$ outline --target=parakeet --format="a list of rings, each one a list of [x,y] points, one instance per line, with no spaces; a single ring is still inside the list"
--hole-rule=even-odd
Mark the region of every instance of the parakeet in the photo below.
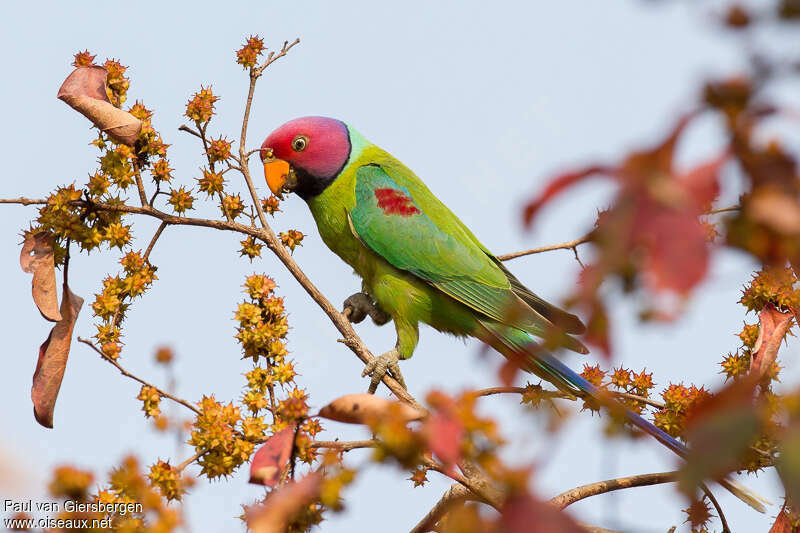
[[[559,346],[582,354],[589,351],[573,336],[585,331],[579,318],[543,300],[523,285],[424,184],[411,170],[342,121],[324,117],[304,117],[287,122],[269,135],[260,147],[267,185],[276,196],[293,191],[307,203],[324,243],[362,278],[362,292],[345,300],[345,310],[355,323],[369,313],[378,324],[393,320],[397,335],[396,347],[370,361],[362,375],[371,375],[370,392],[374,392],[387,370],[402,383],[398,360],[410,358],[418,343],[419,323],[425,323],[442,332],[478,338],[526,369],[568,393],[595,399],[607,406],[610,400],[603,393],[548,352]],[[687,447],[626,408],[626,419],[683,457]],[[760,498],[728,478],[720,483],[747,503],[763,512]]]

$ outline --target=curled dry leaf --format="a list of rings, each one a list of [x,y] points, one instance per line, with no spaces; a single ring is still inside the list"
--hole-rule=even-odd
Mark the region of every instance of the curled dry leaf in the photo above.
[[[295,426],[293,425],[273,434],[253,456],[250,468],[250,483],[274,487],[278,482],[282,472],[290,459],[294,444]]]
[[[246,521],[249,528],[255,533],[284,533],[292,517],[305,506],[314,501],[319,495],[322,483],[322,476],[317,473],[312,473],[296,482],[292,481],[281,487],[273,490],[268,496],[263,504],[249,508],[246,513]]]
[[[82,114],[101,130],[118,142],[129,146],[133,146],[142,128],[142,122],[131,114],[115,107],[110,101],[106,92],[107,71],[105,67],[93,66],[76,68],[65,80],[59,90],[57,97]]]
[[[58,322],[62,318],[59,308],[56,286],[53,245],[53,236],[46,232],[40,232],[25,239],[20,255],[20,265],[24,272],[33,273],[32,288],[32,296],[42,316],[49,321]]]
[[[340,422],[356,424],[365,424],[372,420],[391,414],[395,411],[406,421],[419,420],[425,417],[424,412],[408,405],[383,398],[367,393],[345,395],[335,400],[322,408],[319,413],[321,417]]]
[[[78,315],[83,303],[83,299],[72,293],[65,283],[64,287],[61,308],[62,319],[53,327],[47,339],[40,347],[37,365],[34,373],[31,394],[36,419],[43,427],[53,428],[53,419],[54,407],[63,377],[69,353],[73,328]]]
[[[758,338],[754,347],[754,352],[751,359],[750,371],[751,375],[760,377],[769,371],[776,359],[779,348],[792,321],[793,316],[791,312],[782,312],[769,303],[759,314],[760,325]]]

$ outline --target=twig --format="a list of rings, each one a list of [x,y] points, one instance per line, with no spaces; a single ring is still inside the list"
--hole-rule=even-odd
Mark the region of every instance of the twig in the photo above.
[[[274,62],[287,54],[289,50],[299,43],[301,39],[297,38],[291,43],[285,41],[283,45],[281,50],[277,54],[274,52],[270,52],[264,64],[256,68],[257,74],[260,76],[262,72]]]
[[[116,361],[110,358],[99,349],[91,340],[80,337],[77,337],[78,341],[87,345],[100,355],[102,359],[106,361],[118,369],[121,374],[142,384],[143,385],[151,387],[157,391],[161,397],[165,397],[188,408],[198,415],[202,413],[194,406],[188,402],[163,390],[129,372]]]
[[[200,134],[200,133],[185,125],[181,125],[178,129],[180,131],[186,132],[195,136],[199,138],[202,138]]]
[[[663,409],[666,407],[665,403],[655,400],[641,396],[630,393],[622,392],[612,392],[612,394],[620,398],[628,399],[640,402],[651,406],[659,409]]]
[[[562,510],[569,505],[585,498],[609,492],[627,488],[652,485],[673,482],[676,480],[678,471],[667,472],[637,475],[601,481],[577,487],[556,496],[548,502]]]
[[[11,204],[32,205],[36,205],[47,204],[47,199],[32,199],[24,197],[20,197],[17,198],[0,199],[0,204]]]
[[[149,205],[148,202],[139,166],[138,161],[134,157],[133,162],[134,174],[137,188],[141,204],[143,207]]]
[[[719,518],[723,527],[722,533],[730,533],[730,529],[724,514],[720,505],[713,494],[710,490],[705,483],[699,485],[703,491],[712,503],[716,510]]]
[[[469,394],[480,397],[501,394],[523,394],[531,390],[527,387],[493,387],[474,391]],[[658,409],[664,409],[665,403],[661,402],[630,393],[613,391],[608,392],[617,397],[636,401],[647,404]],[[559,391],[541,390],[538,393],[551,398],[556,398],[572,400],[576,399],[575,395],[570,395]]]
[[[454,507],[461,504],[470,499],[474,499],[473,495],[467,488],[460,484],[453,484],[447,490],[440,499],[426,515],[411,529],[410,533],[425,533],[431,531],[441,518]]]
[[[154,202],[156,198],[159,194],[165,194],[160,191],[160,181],[156,181],[156,188],[148,203],[148,206],[153,207]]]
[[[712,215],[727,212],[736,211],[741,209],[741,206],[737,205],[733,206],[731,206],[723,208],[712,209],[705,214],[709,215]]]
[[[197,122],[198,129],[200,133],[200,137],[210,170],[212,173],[216,173],[214,160],[213,162],[209,153],[209,145],[206,134],[209,122],[205,122],[202,126]],[[220,207],[227,221],[232,223],[233,219],[225,205],[222,191],[217,191],[217,196],[220,201]],[[224,170],[220,175],[224,174]]]
[[[370,448],[374,447],[378,444],[376,440],[366,440],[362,441],[315,441],[310,443],[310,447],[316,449],[321,448],[338,450],[344,452],[356,449],[366,448]]]
[[[176,472],[181,472],[189,465],[197,460],[206,453],[206,450],[195,453],[193,456],[192,456],[181,463],[175,467]]]
[[[150,254],[155,244],[164,230],[168,224],[164,221],[162,221],[151,240],[143,256],[143,261],[148,262]]]
[[[577,258],[577,246],[588,242],[590,238],[590,233],[580,238],[558,244],[545,246],[517,252],[496,256],[497,259],[501,261],[506,261],[520,257],[551,251],[562,249],[570,249],[575,251]]]
[[[591,237],[591,232],[581,238],[557,244],[544,246],[527,250],[496,256],[499,261],[506,261],[520,257],[551,251],[563,249],[573,250],[577,261],[583,266],[578,254],[577,247],[589,241]],[[723,208],[712,209],[702,215],[711,215],[739,210],[742,207],[737,205]]]

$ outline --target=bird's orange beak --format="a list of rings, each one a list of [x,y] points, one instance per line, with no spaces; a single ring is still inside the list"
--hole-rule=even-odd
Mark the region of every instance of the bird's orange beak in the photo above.
[[[272,193],[279,197],[289,177],[291,169],[289,163],[283,160],[274,158],[270,149],[263,161],[265,177],[267,184]]]

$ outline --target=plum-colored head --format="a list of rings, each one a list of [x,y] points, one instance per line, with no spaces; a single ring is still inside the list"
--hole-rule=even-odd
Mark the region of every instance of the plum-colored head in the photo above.
[[[265,172],[270,189],[276,194],[288,189],[305,199],[312,197],[322,192],[336,177],[345,165],[350,155],[351,147],[347,126],[341,121],[325,117],[303,117],[285,123],[270,134],[261,145],[261,157],[265,164]],[[279,166],[274,163],[282,161],[289,164],[293,173],[292,177],[285,164],[277,170]]]

